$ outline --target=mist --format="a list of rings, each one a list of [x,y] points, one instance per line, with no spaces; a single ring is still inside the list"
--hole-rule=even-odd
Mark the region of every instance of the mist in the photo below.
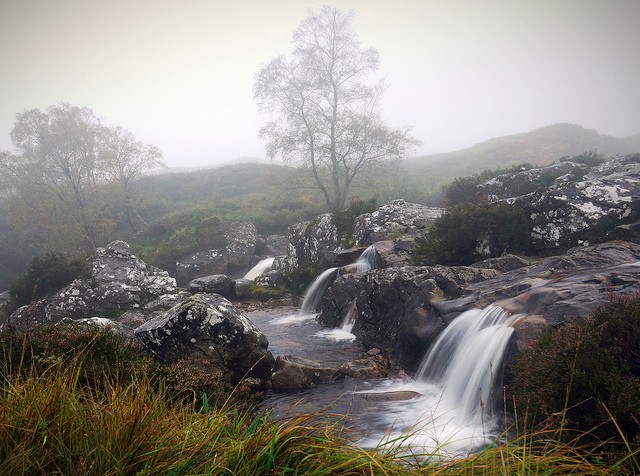
[[[619,138],[640,132],[640,57],[636,52],[640,39],[640,3],[634,0],[585,0],[518,2],[493,0],[445,2],[427,0],[383,1],[245,1],[231,2],[196,0],[181,2],[168,0],[127,2],[13,0],[0,4],[0,149],[13,149],[9,136],[17,113],[30,108],[44,108],[62,101],[91,108],[108,123],[129,128],[141,141],[159,146],[169,167],[211,166],[242,158],[265,158],[264,144],[258,139],[258,131],[268,118],[259,115],[251,94],[254,74],[274,57],[291,51],[291,35],[310,9],[326,4],[355,12],[354,26],[364,46],[377,47],[381,60],[379,75],[388,85],[382,108],[383,117],[392,127],[413,126],[412,134],[424,144],[414,154],[420,155],[461,149],[493,137],[524,132],[554,123],[569,122]]]

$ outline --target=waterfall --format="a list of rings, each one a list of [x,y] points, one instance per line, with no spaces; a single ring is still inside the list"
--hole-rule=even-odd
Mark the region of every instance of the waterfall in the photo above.
[[[365,249],[358,259],[355,261],[354,265],[357,272],[365,272],[370,270],[374,268],[374,262],[376,255],[376,251],[374,245],[370,245],[369,247]]]
[[[300,312],[302,314],[312,314],[317,312],[320,301],[325,290],[328,287],[329,283],[338,269],[334,267],[326,270],[318,276],[317,276],[308,289],[302,304]]]
[[[344,317],[340,327],[339,328],[325,329],[317,332],[315,336],[332,340],[337,342],[340,341],[351,341],[355,340],[355,335],[351,332],[355,324],[355,320],[358,313],[355,299],[354,299],[349,309]]]
[[[426,354],[416,375],[416,379],[434,384],[442,389],[442,397],[458,407],[460,418],[469,419],[478,416],[482,408],[487,412],[492,412],[494,399],[493,391],[500,382],[498,372],[513,329],[511,325],[514,320],[507,312],[496,306],[490,306],[484,309],[468,310],[459,316],[445,329]]]
[[[271,268],[275,258],[270,257],[264,259],[259,262],[244,275],[244,279],[250,280],[254,280],[266,271]]]
[[[495,405],[499,395],[495,395],[501,380],[499,375],[503,358],[513,331],[512,325],[520,316],[511,316],[499,307],[493,305],[483,309],[469,310],[454,319],[440,335],[425,355],[414,379],[402,382],[390,381],[384,387],[373,391],[412,391],[420,393],[420,397],[401,403],[393,403],[376,418],[384,434],[379,439],[371,438],[374,445],[393,445],[400,440],[408,451],[435,453],[443,457],[453,457],[467,454],[492,442],[497,437],[498,419],[495,415]]]

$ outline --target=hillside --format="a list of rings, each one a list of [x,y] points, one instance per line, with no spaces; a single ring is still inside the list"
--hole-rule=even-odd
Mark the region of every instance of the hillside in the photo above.
[[[588,151],[594,151],[610,156],[637,152],[640,148],[640,133],[623,139],[601,134],[594,130],[589,130],[577,125],[564,123],[547,126],[528,132],[491,139],[466,149],[447,153],[412,158],[407,160],[405,165],[414,174],[445,180],[460,176],[467,176],[484,170],[507,167],[514,164],[525,163],[541,166],[550,164],[565,156],[572,156]]]

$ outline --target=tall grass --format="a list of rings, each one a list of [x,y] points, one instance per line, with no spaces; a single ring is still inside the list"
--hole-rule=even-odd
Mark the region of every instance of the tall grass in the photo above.
[[[495,445],[475,455],[447,461],[428,454],[420,458],[408,457],[401,445],[375,449],[364,449],[351,442],[347,417],[337,418],[322,414],[307,414],[279,420],[236,404],[231,397],[221,404],[210,403],[207,397],[195,399],[175,398],[174,391],[149,365],[124,366],[114,361],[101,375],[97,374],[95,349],[106,352],[106,347],[78,346],[78,352],[44,355],[30,338],[10,339],[0,336],[0,474],[119,475],[174,475],[193,474],[264,475],[268,474],[331,475],[337,474],[390,475],[428,474],[453,475],[482,474],[492,475],[514,474],[627,474],[640,473],[637,445],[627,442],[612,452],[609,442],[595,442],[586,431],[569,439],[554,426],[549,429],[508,428]],[[86,370],[91,369],[91,378],[87,378]]]

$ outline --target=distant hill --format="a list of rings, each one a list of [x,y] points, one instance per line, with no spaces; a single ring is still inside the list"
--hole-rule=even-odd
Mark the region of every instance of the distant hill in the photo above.
[[[617,138],[599,133],[574,124],[563,123],[548,126],[528,132],[491,139],[462,150],[441,154],[424,156],[407,159],[405,165],[411,173],[445,180],[460,176],[466,176],[489,169],[501,168],[526,162],[535,165],[547,165],[559,160],[561,157],[577,155],[584,152],[593,151],[609,156],[636,152],[640,152],[640,134],[624,138]]]

